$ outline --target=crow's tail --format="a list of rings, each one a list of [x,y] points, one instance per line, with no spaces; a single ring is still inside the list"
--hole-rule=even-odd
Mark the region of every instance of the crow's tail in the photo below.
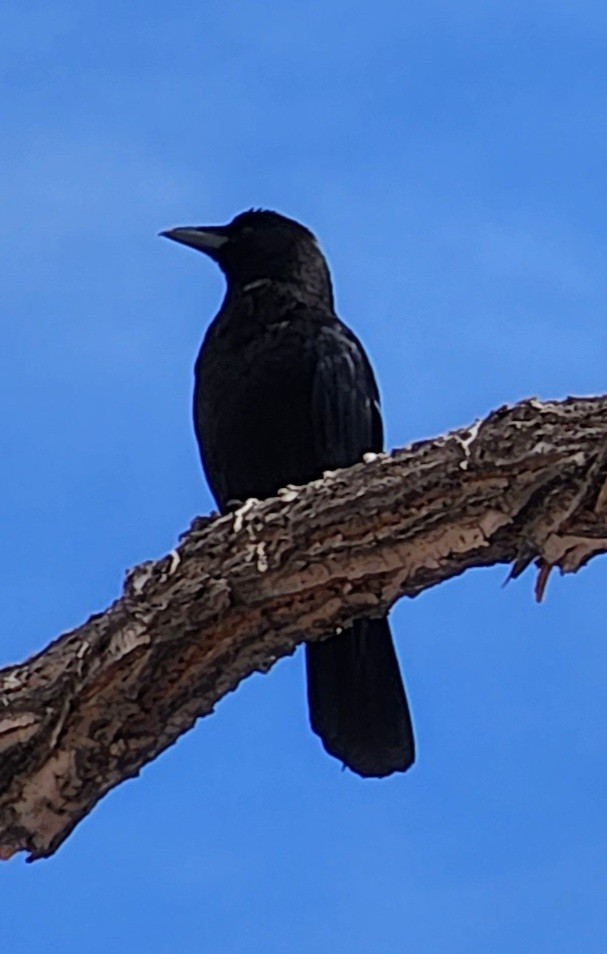
[[[313,731],[319,735],[327,752],[339,759],[354,772],[364,777],[383,777],[410,767],[415,757],[413,731],[408,706],[387,618],[356,620],[351,628],[322,642],[309,643],[306,647],[306,656],[310,720]]]

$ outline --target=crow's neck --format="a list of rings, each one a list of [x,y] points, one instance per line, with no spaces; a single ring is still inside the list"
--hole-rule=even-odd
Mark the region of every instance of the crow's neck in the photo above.
[[[305,304],[333,312],[334,300],[330,274],[325,263],[301,261],[295,264],[288,271],[284,271],[278,276],[258,276],[239,282],[228,282],[225,303],[232,305],[244,299],[256,301],[273,297],[282,301]]]

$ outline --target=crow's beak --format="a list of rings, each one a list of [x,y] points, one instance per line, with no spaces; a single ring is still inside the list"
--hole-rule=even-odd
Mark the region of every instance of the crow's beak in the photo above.
[[[225,234],[223,227],[217,226],[210,226],[208,227],[181,227],[160,232],[159,235],[206,253],[212,255],[228,242],[228,238]]]

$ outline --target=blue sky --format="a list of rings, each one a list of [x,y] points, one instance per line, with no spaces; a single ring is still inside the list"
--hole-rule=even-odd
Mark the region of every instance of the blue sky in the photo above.
[[[430,0],[424,4],[335,0],[282,2],[5,2],[0,11],[0,181],[3,342],[0,358],[2,524],[0,654],[3,663],[19,661],[117,597],[126,568],[170,549],[193,515],[211,509],[189,423],[192,367],[203,331],[223,295],[221,274],[203,258],[155,237],[172,225],[221,222],[248,206],[268,206],[298,217],[317,233],[331,263],[339,310],[368,346],[381,385],[389,444],[396,446],[470,422],[496,406],[534,394],[546,398],[607,391],[605,180],[607,141],[605,110],[607,8],[602,2]],[[27,867],[20,858],[0,868],[0,943],[14,954],[126,951],[331,952],[602,952],[606,951],[607,635],[604,619],[606,561],[597,560],[576,577],[550,579],[545,605],[533,604],[531,574],[502,589],[505,567],[472,573],[395,608],[393,624],[415,716],[419,757],[410,774],[381,782],[363,782],[326,757],[307,727],[301,653],[247,682],[160,759],[105,799],[51,860]]]

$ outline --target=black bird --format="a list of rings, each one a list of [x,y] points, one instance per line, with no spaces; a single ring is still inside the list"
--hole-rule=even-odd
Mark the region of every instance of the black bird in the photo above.
[[[241,213],[225,226],[179,227],[160,234],[205,253],[219,265],[227,280],[226,296],[205,337],[195,366],[194,423],[204,471],[222,514],[249,497],[268,498],[288,484],[306,484],[328,470],[358,463],[365,452],[383,450],[383,434],[378,392],[371,365],[360,342],[335,314],[331,281],[326,261],[311,231],[295,221],[273,211],[253,210]],[[408,768],[415,758],[412,725],[387,618],[356,620],[349,630],[306,646],[309,712],[312,728],[320,737],[326,750],[362,777],[382,777]]]

